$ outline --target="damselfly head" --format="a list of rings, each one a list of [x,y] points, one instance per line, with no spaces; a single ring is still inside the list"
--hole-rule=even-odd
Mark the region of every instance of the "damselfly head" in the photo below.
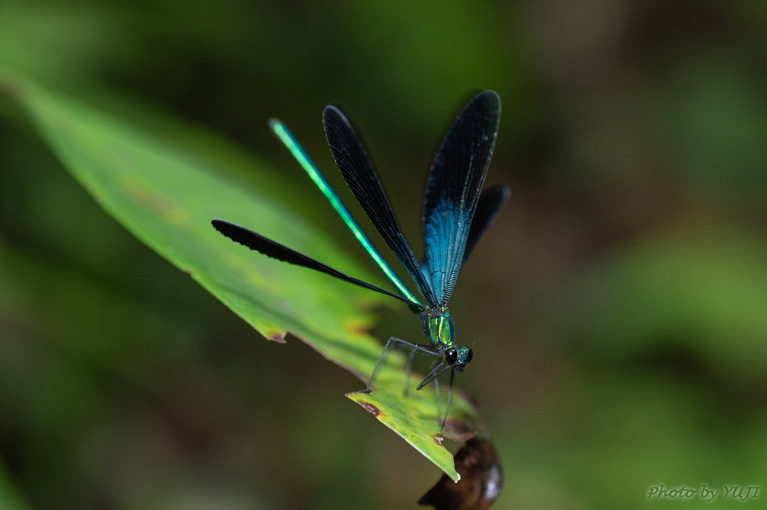
[[[472,348],[464,347],[460,347],[456,348],[451,348],[445,351],[444,359],[452,368],[459,372],[462,372],[468,363],[472,360],[473,354]]]

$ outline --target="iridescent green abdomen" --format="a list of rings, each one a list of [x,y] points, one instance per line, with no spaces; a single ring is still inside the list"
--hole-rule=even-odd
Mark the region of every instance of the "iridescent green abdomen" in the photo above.
[[[441,307],[428,308],[419,315],[422,322],[423,329],[426,336],[438,354],[444,350],[454,347],[454,329],[453,322],[448,309],[445,305]]]

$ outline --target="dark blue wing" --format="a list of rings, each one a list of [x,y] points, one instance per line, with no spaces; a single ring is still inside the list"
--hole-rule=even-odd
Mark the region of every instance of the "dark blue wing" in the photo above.
[[[374,291],[388,295],[410,304],[405,298],[368,283],[349,276],[309,257],[245,228],[224,220],[214,219],[211,224],[221,233],[232,240],[249,248],[272,258],[292,264],[309,268]]]
[[[497,184],[483,191],[479,198],[469,232],[463,257],[462,265],[465,265],[469,257],[479,240],[484,234],[510,196],[510,187],[504,184]],[[420,261],[422,270],[425,274],[429,274],[428,263],[425,258]]]
[[[403,235],[379,180],[359,138],[348,120],[340,110],[333,106],[327,106],[323,113],[323,122],[328,143],[336,163],[350,189],[386,243],[401,262],[430,306],[436,306],[435,294],[424,275],[410,246]]]
[[[423,221],[427,278],[440,305],[446,304],[452,293],[458,273],[461,268],[473,216],[495,143],[500,119],[500,99],[496,92],[488,90],[475,95],[463,109],[445,136],[434,159],[428,181],[424,203]]]
[[[481,193],[469,232],[463,257],[463,264],[465,264],[470,254],[476,246],[479,240],[484,234],[510,196],[510,187],[504,184],[501,184],[490,187]]]

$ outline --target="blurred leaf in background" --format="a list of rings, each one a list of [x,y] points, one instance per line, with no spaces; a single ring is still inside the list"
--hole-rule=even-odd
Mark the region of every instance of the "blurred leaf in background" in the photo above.
[[[267,132],[265,120],[276,115],[287,123],[337,188],[341,188],[322,136],[319,112],[326,103],[341,100],[358,124],[410,239],[419,238],[422,181],[446,122],[471,91],[493,87],[504,101],[504,117],[488,183],[510,182],[512,201],[465,268],[451,305],[459,337],[472,346],[476,359],[458,384],[479,397],[508,480],[496,508],[641,508],[650,485],[761,484],[767,450],[764,290],[767,218],[765,156],[767,10],[760,0],[730,3],[609,1],[501,3],[452,0],[418,7],[391,2],[323,4],[234,1],[67,2],[7,0],[0,5],[0,66],[15,68],[105,110],[145,124],[160,136],[194,145],[200,154],[231,154],[221,174],[249,191],[260,188],[248,172],[252,152],[287,176],[294,164]],[[438,476],[436,469],[341,397],[358,383],[292,341],[283,346],[260,341],[249,327],[119,227],[75,184],[5,100],[0,103],[0,455],[4,463],[3,486],[34,508],[393,508],[408,508]],[[309,183],[296,178],[283,193],[272,196],[355,253],[360,253]],[[382,309],[374,337],[420,338],[407,313]],[[200,124],[229,138],[205,147],[191,134]],[[231,153],[232,140],[245,150]]]

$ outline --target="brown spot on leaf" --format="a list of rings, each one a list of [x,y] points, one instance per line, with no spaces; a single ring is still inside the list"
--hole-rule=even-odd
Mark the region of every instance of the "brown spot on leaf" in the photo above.
[[[268,341],[270,341],[282,344],[287,344],[285,339],[287,332],[283,331],[284,332],[267,332],[266,336]]]
[[[178,206],[168,198],[150,189],[143,183],[130,178],[123,178],[122,183],[126,190],[138,201],[148,208],[171,222],[176,223],[185,215]]]
[[[370,325],[368,321],[363,321],[359,319],[355,318],[356,319],[349,320],[345,322],[345,327],[351,332],[360,335],[364,335],[370,333]]]
[[[491,442],[485,439],[473,438],[467,442],[455,456],[456,469],[462,478],[457,483],[452,481],[447,475],[443,475],[436,485],[425,494],[417,503],[421,505],[431,506],[438,510],[485,510],[493,504],[499,495],[502,487],[503,481],[500,462]]]
[[[359,402],[357,403],[370,413],[377,418],[378,418],[381,413],[380,409],[374,405],[370,403],[366,402]]]

